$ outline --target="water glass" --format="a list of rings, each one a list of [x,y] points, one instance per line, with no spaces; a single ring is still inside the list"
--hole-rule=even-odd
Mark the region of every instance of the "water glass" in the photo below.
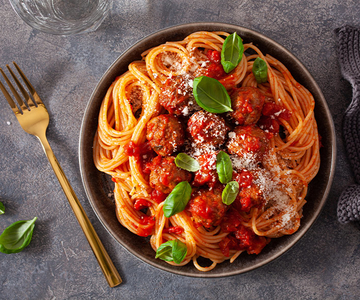
[[[68,35],[86,32],[95,31],[106,17],[112,5],[112,0],[9,0],[14,10],[27,24],[36,29],[48,33],[58,35]]]

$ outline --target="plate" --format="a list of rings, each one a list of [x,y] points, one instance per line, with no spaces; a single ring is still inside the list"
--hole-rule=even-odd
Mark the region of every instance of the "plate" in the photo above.
[[[196,277],[220,277],[234,275],[253,270],[270,262],[290,249],[306,233],[316,220],[325,204],[332,182],[334,174],[336,154],[336,144],[334,124],[325,99],[318,85],[303,64],[292,54],[288,50],[269,38],[255,31],[235,25],[220,23],[190,23],[164,29],[142,39],[127,50],[108,68],[93,91],[85,111],[80,134],[79,155],[81,176],[85,190],[92,207],[100,221],[111,235],[126,249],[135,256],[145,262],[159,269],[180,275]],[[280,60],[289,70],[297,81],[306,87],[313,95],[315,99],[315,116],[324,147],[320,149],[321,163],[319,172],[309,185],[307,200],[304,210],[300,228],[295,234],[272,240],[259,255],[250,255],[243,253],[232,264],[227,261],[217,265],[211,272],[200,272],[190,263],[182,267],[172,266],[159,259],[155,259],[155,253],[151,247],[148,238],[139,237],[129,231],[118,222],[115,213],[115,206],[111,197],[113,187],[107,175],[98,171],[93,162],[93,140],[96,131],[100,106],[108,88],[117,76],[125,72],[130,62],[141,59],[141,53],[150,48],[171,41],[182,40],[188,35],[199,30],[212,31],[225,31],[231,33],[236,31],[245,42],[253,42],[263,53],[267,53]]]

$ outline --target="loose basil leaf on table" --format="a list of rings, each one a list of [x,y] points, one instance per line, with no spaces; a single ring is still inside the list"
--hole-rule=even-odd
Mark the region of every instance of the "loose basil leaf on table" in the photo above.
[[[187,249],[186,244],[185,244],[177,239],[173,240],[170,240],[160,245],[156,252],[156,254],[155,258],[159,258],[166,261],[172,261],[176,263],[176,264],[180,264],[184,259],[185,258],[187,253]]]
[[[5,213],[5,207],[3,203],[1,201],[0,203],[0,215]]]
[[[175,161],[175,163],[177,167],[181,168],[190,172],[195,172],[199,170],[200,168],[200,164],[195,159],[188,155],[184,153],[180,153],[176,156]]]
[[[228,73],[232,71],[240,62],[243,56],[244,51],[244,47],[242,41],[242,39],[238,36],[236,32],[234,33],[229,35],[225,40],[222,48],[221,55],[221,63],[223,67],[225,72]]]
[[[198,105],[205,110],[212,113],[224,113],[230,111],[232,111],[231,106],[231,100],[224,86],[216,79],[204,76],[194,78],[193,87],[193,94]]]
[[[217,154],[216,161],[216,168],[220,182],[224,184],[228,183],[232,178],[233,170],[231,160],[229,156],[226,152],[222,151],[221,151]]]
[[[18,221],[12,224],[4,230],[4,231],[0,236],[0,252],[8,254],[17,253],[23,250],[27,246],[28,246],[31,240],[37,217],[36,217],[31,220],[24,220]]]
[[[254,62],[253,64],[252,71],[257,82],[259,83],[263,83],[267,81],[268,68],[266,62],[262,59],[259,57],[257,57]]]
[[[239,183],[236,181],[231,181],[229,182],[228,182],[222,193],[222,202],[227,205],[228,205],[232,204],[235,200],[239,192]]]
[[[167,197],[164,202],[163,207],[164,216],[168,218],[184,210],[187,204],[191,197],[192,189],[190,184],[186,181],[183,181],[176,185],[172,191]]]

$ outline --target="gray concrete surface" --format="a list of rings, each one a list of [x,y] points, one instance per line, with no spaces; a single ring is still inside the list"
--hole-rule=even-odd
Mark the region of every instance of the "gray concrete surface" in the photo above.
[[[0,0],[0,66],[15,61],[22,67],[46,103],[51,116],[48,137],[54,151],[82,204],[124,280],[123,284],[113,289],[108,287],[91,250],[36,139],[21,129],[1,94],[0,99],[0,196],[7,209],[6,214],[0,216],[0,231],[16,220],[38,217],[32,242],[23,252],[13,255],[0,254],[0,299],[252,299],[358,299],[360,295],[360,255],[359,250],[360,230],[355,224],[340,225],[336,218],[337,201],[343,189],[354,181],[345,155],[341,132],[342,116],[351,98],[351,85],[341,77],[336,54],[334,29],[344,24],[360,26],[360,6],[357,0],[269,0],[216,0],[212,1],[164,0],[117,0],[110,15],[96,32],[72,37],[54,36],[39,32],[27,26],[13,11],[8,1]],[[78,158],[78,138],[83,112],[93,88],[109,65],[128,47],[146,35],[168,26],[197,21],[229,22],[259,31],[288,48],[305,64],[322,89],[333,116],[337,132],[338,151],[336,175],[326,206],[316,223],[299,243],[275,261],[255,271],[232,277],[213,279],[197,279],[178,276],[155,269],[132,256],[110,236],[99,222],[86,198],[80,176]]]

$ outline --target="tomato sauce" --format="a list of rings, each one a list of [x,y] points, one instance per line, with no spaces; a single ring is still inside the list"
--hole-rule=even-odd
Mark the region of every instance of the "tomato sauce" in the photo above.
[[[178,226],[171,226],[173,227],[165,228],[163,229],[163,233],[168,233],[181,234],[185,231],[184,230],[182,227]]]
[[[191,90],[186,80],[187,79],[180,75],[178,76],[167,79],[165,83],[161,89],[161,92],[159,96],[159,102],[170,114],[174,114],[181,115],[184,108],[188,105],[189,99],[192,93],[192,88]]]
[[[270,139],[276,134],[278,134],[280,129],[280,125],[278,121],[274,118],[267,116],[262,116],[258,122],[259,127],[265,131],[266,134],[267,132],[267,138]]]
[[[145,209],[143,208],[147,208],[151,206],[151,203],[148,201],[144,199],[136,199],[134,203],[134,209],[139,211],[140,210]]]
[[[226,214],[221,224],[221,227],[224,232],[231,232],[235,231],[238,226],[240,226],[241,223],[243,219],[238,211],[232,208]]]
[[[262,115],[267,116],[272,116],[280,118],[282,118],[288,121],[289,120],[291,116],[291,112],[285,108],[272,102],[266,102],[263,107],[262,114]]]
[[[324,147],[322,143],[322,137],[319,133],[318,135],[319,141],[319,148],[320,148]]]
[[[240,112],[245,115],[254,111],[262,108],[262,105],[259,104],[254,107],[253,106],[252,101],[251,103],[253,91],[249,89],[250,90],[242,90],[242,91],[239,95],[240,99],[238,100],[241,104],[241,107],[238,108],[239,112]]]
[[[258,124],[260,128],[269,132],[273,134],[278,134],[280,129],[279,117],[287,121],[289,121],[291,117],[291,112],[285,108],[272,102],[266,102],[262,110],[262,116],[259,121]]]
[[[124,146],[124,150],[127,155],[130,156],[135,157],[135,158],[139,163],[140,161],[141,168],[144,174],[149,174],[150,172],[149,166],[146,164],[149,162],[156,156],[156,154],[152,149],[149,142],[141,143],[143,144],[138,145],[132,141],[129,142],[129,143]]]
[[[252,134],[252,127],[250,126],[244,126],[243,129],[243,133],[245,136],[243,140],[244,148],[249,152],[257,153],[261,148],[262,146],[260,139]]]
[[[257,236],[251,229],[247,228],[240,223],[242,219],[240,214],[234,209],[229,210],[223,221],[221,225],[223,232],[230,232],[227,236],[223,238],[219,244],[220,250],[225,256],[229,257],[230,250],[243,250],[248,252],[248,254],[259,254],[266,245],[270,240],[264,237]]]
[[[138,158],[142,155],[152,154],[153,152],[152,148],[150,146],[149,142],[146,142],[139,145],[136,144],[132,141],[129,142],[129,143],[124,146],[124,150],[127,155],[129,156],[133,156],[137,158]]]
[[[202,218],[210,222],[212,222],[211,221],[213,217],[213,211],[210,206],[208,206],[206,202],[200,198],[200,199],[192,204],[191,209],[193,213],[195,213]]]
[[[154,226],[155,226],[155,219],[153,216],[141,215],[140,220],[140,224],[144,226],[140,227],[138,227],[137,230],[137,235],[144,237],[146,237],[152,234]]]
[[[219,51],[213,50],[208,50],[207,55],[208,60],[209,58],[210,63],[209,67],[208,67],[205,75],[212,78],[219,80],[227,76],[227,74],[224,70],[222,65],[221,64],[221,54]]]
[[[154,188],[151,192],[151,196],[150,194],[152,200],[157,201],[155,202],[160,203],[162,202],[166,199],[167,195],[167,194],[161,192],[155,189]]]
[[[253,205],[253,203],[250,196],[240,196],[240,210],[245,212],[249,212],[251,208]]]
[[[196,172],[194,177],[193,184],[195,186],[201,186],[205,184],[207,184],[211,187],[213,187],[217,182],[217,176],[215,164],[216,164],[216,160],[215,153],[206,153],[208,154],[201,155],[198,159],[198,161],[200,165],[200,170]]]
[[[247,170],[242,170],[241,172],[236,174],[235,176],[235,180],[239,183],[239,187],[241,188],[245,188],[251,186],[251,185],[253,181],[253,176],[251,172]]]

